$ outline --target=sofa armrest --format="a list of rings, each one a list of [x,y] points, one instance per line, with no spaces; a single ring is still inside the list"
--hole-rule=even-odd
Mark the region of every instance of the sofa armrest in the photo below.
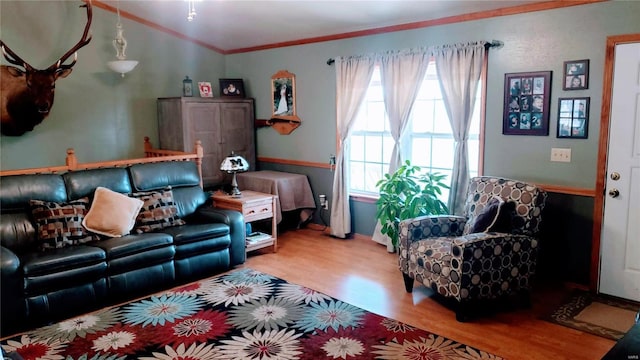
[[[521,289],[528,289],[531,285],[531,278],[535,275],[538,253],[538,239],[525,235],[490,232],[469,234],[455,238],[451,244],[451,270],[464,275],[460,277],[460,288],[469,290],[473,287],[477,289],[489,286],[490,292],[482,295],[481,297],[497,297],[503,294],[508,294]],[[482,271],[487,274],[486,269],[489,265],[494,275],[490,277],[479,276]],[[496,283],[502,285],[496,287]]]
[[[13,332],[18,330],[24,319],[25,315],[25,304],[23,300],[23,278],[20,259],[14,252],[4,246],[0,246],[0,283],[1,287],[0,292],[1,315],[0,336],[6,336]]]
[[[20,268],[20,260],[16,254],[12,251],[4,246],[0,246],[0,270],[3,277],[8,277],[8,278],[16,276]]]
[[[245,241],[246,229],[243,216],[240,212],[233,210],[218,209],[208,206],[202,206],[196,210],[196,211],[189,220],[202,223],[210,222],[227,224],[230,229],[231,244],[230,249],[230,256],[231,266],[233,266],[244,263],[246,259]]]
[[[461,236],[466,222],[466,218],[460,216],[450,215],[427,215],[405,220],[400,222],[399,236],[400,244],[404,243],[408,245],[413,242],[431,237],[452,237]]]
[[[400,270],[408,275],[409,267],[409,250],[412,243],[429,238],[438,237],[453,237],[462,235],[463,230],[466,222],[466,218],[460,216],[450,215],[427,215],[405,220],[399,222],[399,230],[398,249]]]

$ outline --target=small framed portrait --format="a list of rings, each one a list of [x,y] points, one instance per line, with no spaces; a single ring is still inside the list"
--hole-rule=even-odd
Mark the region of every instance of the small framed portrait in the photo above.
[[[578,98],[559,98],[558,113],[557,136],[559,138],[565,138],[586,139],[588,136],[588,129],[589,109],[590,97],[580,97]]]
[[[589,71],[589,62],[588,58],[583,60],[579,60],[565,61],[564,64],[563,90],[579,90],[588,89]]]
[[[242,79],[219,79],[220,93],[220,97],[240,97],[244,98],[245,96],[244,88]]]
[[[505,74],[503,130],[503,134],[508,135],[537,135],[544,136],[548,135],[549,111],[549,103],[551,83],[551,71],[543,72],[511,73]]]
[[[210,82],[198,82],[198,86],[200,94],[200,97],[213,97],[212,87]]]
[[[272,118],[277,117],[279,118],[296,117],[296,110],[295,75],[284,70],[282,70],[272,76],[271,81],[272,103]]]

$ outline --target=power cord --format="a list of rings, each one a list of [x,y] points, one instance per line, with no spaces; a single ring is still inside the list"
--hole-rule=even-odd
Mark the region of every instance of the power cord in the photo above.
[[[323,213],[329,211],[322,206],[320,206],[320,211],[318,215],[324,226],[323,228],[319,229],[314,229],[314,230],[322,232],[326,230],[328,227],[328,225],[323,216]]]

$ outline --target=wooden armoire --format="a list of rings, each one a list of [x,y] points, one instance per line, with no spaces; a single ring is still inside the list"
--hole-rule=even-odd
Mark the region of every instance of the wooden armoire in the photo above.
[[[196,140],[200,140],[204,150],[202,169],[204,187],[211,188],[219,185],[231,178],[220,170],[220,165],[225,157],[233,152],[244,157],[250,163],[250,170],[256,170],[255,138],[254,121],[255,116],[253,99],[227,98],[170,97],[172,98],[157,98],[159,147],[163,149],[186,151],[192,151]]]

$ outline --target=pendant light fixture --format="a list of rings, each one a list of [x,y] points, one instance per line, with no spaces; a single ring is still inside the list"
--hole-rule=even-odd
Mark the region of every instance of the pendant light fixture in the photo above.
[[[195,2],[200,1],[202,0],[185,0],[188,4],[188,11],[187,20],[190,22],[194,20],[196,15],[197,15],[195,8]]]
[[[107,65],[111,70],[115,72],[120,73],[123,78],[127,73],[133,70],[137,65],[139,61],[131,60],[126,60],[126,54],[127,40],[123,37],[124,30],[121,21],[119,6],[119,0],[117,3],[117,12],[116,35],[115,39],[113,41],[113,45],[116,51],[116,57],[118,60],[108,62]]]

